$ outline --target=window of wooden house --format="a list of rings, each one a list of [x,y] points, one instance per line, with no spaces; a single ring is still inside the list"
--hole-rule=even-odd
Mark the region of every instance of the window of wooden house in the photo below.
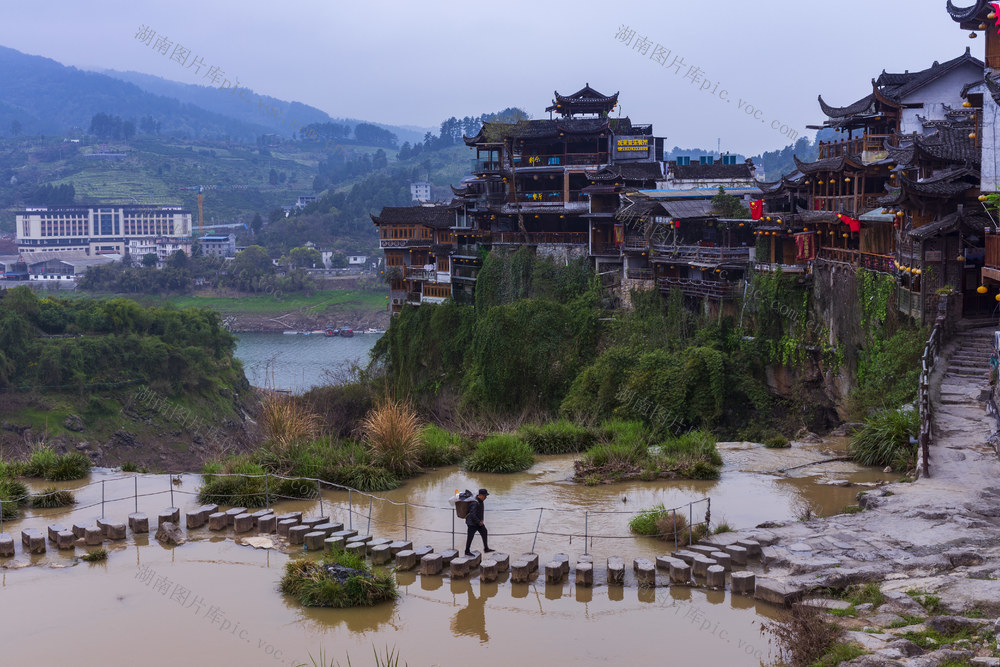
[[[449,269],[449,257],[446,256],[442,257],[437,257],[437,270],[441,272],[447,272]]]

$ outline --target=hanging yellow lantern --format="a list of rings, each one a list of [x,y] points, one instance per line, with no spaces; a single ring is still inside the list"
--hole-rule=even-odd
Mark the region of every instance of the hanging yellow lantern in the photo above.
[[[974,139],[973,140],[977,138],[977,134],[974,132],[973,132],[968,135],[969,140],[970,139]]]
[[[1000,293],[999,293],[995,296],[995,300],[999,302],[1000,302]]]
[[[982,202],[986,201],[987,199],[986,195],[981,194],[978,198],[979,201]]]
[[[848,238],[849,234],[847,233],[843,233],[842,235],[844,239]]]
[[[971,108],[972,106],[971,102],[967,100],[965,100],[962,104],[963,107],[966,108]]]
[[[965,261],[965,256],[964,256],[960,254],[956,257],[956,261],[960,263],[964,263]]]
[[[783,224],[783,222],[781,218],[780,218],[777,220],[778,224]]]
[[[903,213],[905,212],[901,210],[896,212],[896,216],[898,217],[902,217],[906,214]]]

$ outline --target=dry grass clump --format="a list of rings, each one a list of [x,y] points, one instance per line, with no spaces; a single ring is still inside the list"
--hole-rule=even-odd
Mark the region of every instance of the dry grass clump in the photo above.
[[[784,621],[765,622],[761,626],[761,634],[769,636],[769,642],[777,647],[777,663],[791,667],[805,667],[815,664],[839,664],[839,662],[827,663],[824,659],[827,653],[839,654],[842,649],[837,642],[843,634],[843,629],[826,618],[824,613],[817,608],[794,605]],[[848,660],[858,656],[855,652]]]
[[[310,411],[300,399],[270,392],[263,400],[260,420],[266,439],[274,446],[280,449],[285,449],[296,443],[314,439],[320,432],[320,422],[316,414]]]
[[[378,402],[368,413],[361,422],[362,439],[372,458],[372,463],[398,475],[407,476],[414,474],[420,470],[419,461],[422,447],[420,422],[410,402],[386,398]]]

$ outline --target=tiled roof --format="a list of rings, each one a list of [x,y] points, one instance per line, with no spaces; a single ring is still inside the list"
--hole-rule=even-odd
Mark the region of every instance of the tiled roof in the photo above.
[[[601,93],[590,87],[589,83],[572,95],[561,95],[555,90],[553,104],[545,109],[548,111],[554,111],[566,115],[574,113],[598,113],[610,111],[617,103],[619,93],[608,96]]]
[[[596,182],[613,181],[635,181],[646,182],[660,180],[663,176],[659,162],[635,162],[633,163],[620,163],[607,166],[596,172],[588,174],[588,178]]]
[[[383,224],[419,224],[433,228],[449,228],[454,224],[455,218],[454,209],[444,206],[414,206],[410,207],[384,207],[378,216],[372,215],[371,218],[376,225]]]
[[[871,94],[854,103],[844,107],[835,107],[828,104],[823,100],[822,95],[819,95],[818,100],[822,110],[829,118],[842,118],[867,112],[874,113],[874,94]]]
[[[690,180],[710,179],[715,180],[729,179],[742,180],[749,180],[753,178],[754,171],[752,162],[748,161],[742,164],[721,164],[723,163],[679,165],[672,161],[668,165],[667,169],[675,179]]]

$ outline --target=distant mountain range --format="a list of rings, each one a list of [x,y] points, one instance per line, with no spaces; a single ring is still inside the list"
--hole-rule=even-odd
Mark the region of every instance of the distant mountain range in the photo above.
[[[62,134],[87,130],[94,115],[101,112],[132,120],[138,125],[141,119],[148,117],[159,123],[160,133],[200,138],[228,136],[249,141],[262,134],[274,133],[291,136],[290,121],[295,120],[301,124],[335,122],[353,126],[363,121],[352,119],[335,119],[315,107],[254,94],[252,104],[214,88],[181,83],[134,72],[90,72],[63,65],[51,59],[22,53],[0,45],[0,135],[10,136],[14,120],[23,134]],[[400,142],[422,140],[425,129],[376,124],[395,133]],[[281,112],[273,115],[263,111],[268,105]]]

